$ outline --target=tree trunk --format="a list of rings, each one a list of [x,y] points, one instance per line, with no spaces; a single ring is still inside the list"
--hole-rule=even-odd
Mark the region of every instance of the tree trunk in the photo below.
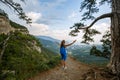
[[[111,19],[111,35],[112,41],[111,39],[112,43],[112,51],[111,58],[110,62],[109,67],[112,71],[113,73],[117,74],[117,75],[120,79],[119,75],[120,77],[120,0],[112,0],[112,11],[113,15]]]

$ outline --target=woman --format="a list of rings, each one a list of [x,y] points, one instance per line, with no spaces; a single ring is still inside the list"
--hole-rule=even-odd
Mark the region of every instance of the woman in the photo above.
[[[60,48],[61,60],[62,67],[65,69],[67,69],[66,64],[67,55],[66,51],[66,47],[67,47],[75,43],[76,41],[75,39],[72,43],[68,44],[65,44],[65,40],[62,40],[60,46]]]

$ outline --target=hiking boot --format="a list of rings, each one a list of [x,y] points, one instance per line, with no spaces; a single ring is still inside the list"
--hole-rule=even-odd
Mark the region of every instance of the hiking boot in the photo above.
[[[62,66],[61,69],[64,69],[64,66]]]
[[[65,66],[64,69],[65,70],[68,68]]]

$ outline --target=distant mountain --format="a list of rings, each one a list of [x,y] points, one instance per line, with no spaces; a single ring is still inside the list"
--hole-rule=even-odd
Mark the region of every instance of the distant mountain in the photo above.
[[[106,58],[93,56],[94,55],[90,55],[90,49],[91,49],[93,45],[84,45],[86,44],[76,45],[74,43],[74,45],[67,47],[67,52],[77,59],[81,61],[82,62],[89,64],[103,64],[108,62],[108,60]],[[60,40],[55,39],[47,36],[37,36],[37,37],[40,41],[44,47],[48,48],[50,50],[56,52],[54,53],[59,53],[59,45],[56,43],[60,43]],[[97,48],[97,49],[102,50],[102,45],[95,44],[94,46],[98,47]]]
[[[53,42],[60,42],[60,40],[52,38],[53,37],[45,36],[36,36],[37,38],[47,40]]]
[[[108,62],[109,60],[105,58],[101,57],[97,57],[93,55],[90,55],[90,50],[92,47],[92,45],[72,45],[74,46],[70,46],[68,49],[68,52],[71,53],[72,57],[73,55],[74,57],[82,62],[89,64],[100,64],[100,65]],[[96,49],[102,50],[102,45],[95,44],[97,45],[94,45],[98,48]]]
[[[58,40],[48,36],[36,36],[40,41],[43,46],[44,47],[56,53],[59,53],[59,46],[60,40]]]

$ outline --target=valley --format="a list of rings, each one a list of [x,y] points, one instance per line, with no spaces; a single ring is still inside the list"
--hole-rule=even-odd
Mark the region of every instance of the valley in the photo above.
[[[109,60],[105,58],[92,55],[90,55],[90,49],[91,49],[93,45],[88,45],[86,44],[76,45],[77,44],[73,45],[67,48],[67,50],[68,54],[72,56],[81,62],[88,64],[92,64],[101,66],[106,65],[109,61]],[[56,43],[60,43],[60,40],[55,39],[47,36],[37,36],[37,37],[40,41],[42,45],[48,49],[53,51],[54,52],[59,54],[59,45]],[[102,45],[98,44],[94,44],[97,48],[98,49],[102,51]]]

